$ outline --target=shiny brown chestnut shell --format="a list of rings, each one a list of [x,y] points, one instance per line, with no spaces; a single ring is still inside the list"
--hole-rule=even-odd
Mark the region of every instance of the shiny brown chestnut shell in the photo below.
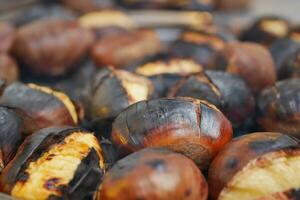
[[[254,22],[252,26],[245,30],[241,33],[240,38],[242,41],[246,41],[259,43],[265,46],[270,46],[275,40],[284,38],[288,35],[290,27],[290,25],[289,21],[283,18],[274,16],[266,16],[258,19]]]
[[[0,44],[0,53],[8,53],[11,49],[13,42],[15,38],[15,29],[12,25],[7,22],[0,22],[0,39],[1,43]]]
[[[283,80],[276,83],[275,86],[265,89],[260,95],[257,102],[258,108],[258,116],[257,121],[265,131],[275,131],[293,135],[293,136],[300,137],[300,132],[299,117],[300,107],[298,106],[300,103],[300,79],[286,79],[288,80]]]
[[[235,75],[224,72],[218,71],[209,71],[209,70],[202,73],[193,74],[186,77],[179,81],[171,89],[168,96],[171,97],[181,96],[182,97],[191,97],[205,100],[213,104],[219,108],[228,118],[231,122],[234,128],[238,131],[237,129],[243,129],[243,124],[245,129],[249,121],[249,124],[254,115],[255,107],[255,101],[253,96],[250,90],[243,80],[239,77]]]
[[[155,97],[166,97],[169,89],[178,81],[183,77],[195,73],[202,72],[203,70],[202,66],[190,59],[185,59],[173,57],[163,56],[163,58],[154,59],[148,62],[143,63],[135,68],[135,72],[142,75],[149,77],[152,82],[154,86],[154,91]]]
[[[117,33],[105,36],[98,39],[92,50],[92,56],[98,66],[102,67],[105,66],[112,66],[117,68],[121,68],[142,60],[149,56],[159,53],[161,47],[159,39],[153,30],[147,29],[131,31]]]
[[[0,52],[0,79],[4,80],[6,84],[10,84],[15,81],[18,80],[19,76],[19,69],[16,63],[10,56],[6,54],[1,54]]]
[[[207,183],[199,170],[193,161],[182,155],[162,148],[147,148],[134,153],[118,161],[104,177],[101,187],[99,200],[129,200],[133,199],[156,200],[183,200],[206,200],[208,191]]]
[[[253,93],[257,94],[257,93],[266,88],[274,84],[276,80],[276,72],[273,59],[269,51],[264,47],[258,44],[245,42],[229,42],[223,50],[222,56],[225,60],[222,60],[217,64],[219,69],[223,69],[229,73],[236,74],[243,78]]]
[[[11,160],[12,160],[16,152],[18,147],[21,142],[22,137],[21,133],[22,123],[23,123],[21,117],[15,112],[11,109],[1,106],[0,107],[0,159],[0,174],[3,169],[9,162]]]
[[[26,138],[24,142],[20,147],[15,157],[4,170],[0,180],[2,191],[20,199],[29,199],[38,200],[55,198],[80,199],[92,199],[97,192],[100,182],[104,172],[104,162],[101,147],[94,135],[79,128],[67,127],[51,127],[39,131]]]
[[[182,33],[179,39],[172,44],[169,49],[171,55],[176,57],[187,58],[193,59],[204,67],[209,69],[213,69],[217,66],[215,64],[217,59],[219,59],[220,55],[220,51],[224,48],[227,40],[223,35],[215,33],[211,33],[203,31],[186,31]]]
[[[79,61],[86,54],[94,39],[94,35],[90,30],[80,27],[76,21],[69,20],[49,19],[41,19],[22,26],[17,30],[16,39],[13,47],[13,51],[19,60],[29,69],[38,74],[50,76],[54,76],[63,75],[75,66],[74,64]]]
[[[232,129],[231,124],[227,118],[214,106],[206,102],[190,98],[168,98],[164,99],[158,99],[146,101],[141,101],[130,106],[118,115],[118,117],[114,120],[112,130],[112,136],[113,142],[121,148],[120,152],[124,154],[126,152],[132,152],[147,147],[164,147],[183,154],[190,158],[200,166],[200,168],[205,168],[209,164],[211,160],[232,138]]]
[[[46,87],[40,86],[33,84],[28,84],[28,85],[16,82],[5,88],[2,95],[0,99],[0,104],[9,107],[16,109],[23,118],[25,120],[22,128],[22,132],[26,135],[30,134],[42,128],[57,125],[68,125],[73,126],[78,124],[81,117],[77,106],[68,96],[63,93],[56,91]]]
[[[279,80],[282,79],[292,78],[299,77],[300,73],[298,69],[296,68],[300,66],[300,44],[290,39],[283,39],[281,40],[275,41],[270,48],[271,53],[275,64],[277,73],[277,77]]]
[[[208,180],[210,191],[210,195],[212,200],[219,199],[219,200],[228,199],[234,200],[241,199],[257,199],[270,194],[263,194],[259,196],[259,192],[263,193],[265,189],[267,193],[269,189],[266,185],[270,184],[273,188],[278,189],[278,185],[268,182],[269,181],[268,177],[273,177],[274,180],[279,182],[282,176],[289,176],[289,168],[285,166],[287,171],[282,170],[281,172],[276,171],[276,165],[286,161],[284,157],[294,156],[300,157],[299,140],[296,139],[290,136],[274,132],[259,132],[246,135],[233,139],[216,157],[212,163],[209,170]],[[247,196],[235,196],[230,198],[224,194],[240,190],[240,194],[250,194]],[[283,159],[276,164],[272,163],[272,159],[277,159],[278,157]],[[260,168],[264,173],[258,174],[250,173],[253,169],[259,172]],[[275,166],[273,171],[267,167],[272,164]],[[286,179],[287,180],[292,182],[292,176]],[[269,176],[264,176],[264,174],[269,174]],[[253,181],[253,185],[248,184]],[[284,189],[284,185],[282,185],[282,189]],[[247,185],[241,185],[244,184],[248,183]],[[237,182],[243,179],[243,181]],[[257,181],[256,185],[254,181],[255,181]]]

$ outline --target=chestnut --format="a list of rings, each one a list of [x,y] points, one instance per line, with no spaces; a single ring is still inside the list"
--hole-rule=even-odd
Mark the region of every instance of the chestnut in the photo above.
[[[215,7],[220,10],[227,10],[244,9],[249,8],[252,2],[251,0],[214,0]]]
[[[70,20],[48,19],[41,19],[21,27],[17,30],[16,39],[12,50],[19,60],[36,74],[51,76],[56,76],[63,75],[75,66],[74,64],[82,58],[89,48],[94,40],[94,36],[92,32],[79,26],[79,24],[75,21]]]
[[[63,4],[67,7],[73,10],[77,11],[81,13],[91,12],[92,11],[99,10],[105,8],[109,8],[113,6],[113,0],[62,0]]]
[[[171,97],[181,96],[182,97],[191,97],[205,100],[211,103],[220,108],[222,112],[226,115],[231,122],[234,128],[238,131],[237,129],[241,129],[250,122],[254,115],[255,107],[255,101],[253,96],[250,90],[243,80],[239,77],[235,75],[224,72],[218,71],[208,71],[210,70],[204,72],[190,75],[183,78],[174,85],[170,90],[168,96]]]
[[[300,70],[299,72],[298,68],[300,65],[300,44],[292,40],[288,39],[282,39],[284,40],[279,40],[273,43],[270,49],[271,52],[275,63],[277,74],[278,79],[283,79],[299,77],[300,75]]]
[[[109,65],[118,68],[123,68],[132,64],[140,61],[149,56],[159,53],[161,47],[159,39],[153,30],[147,29],[140,30],[123,32],[110,35],[107,35],[98,39],[92,50],[92,56],[97,65],[101,67]]]
[[[15,29],[10,23],[6,22],[0,22],[0,42],[1,40],[0,47],[0,53],[8,53],[11,49],[13,42],[15,38]]]
[[[4,80],[6,84],[10,84],[15,81],[18,80],[19,76],[19,69],[16,63],[10,56],[6,54],[1,54],[0,52],[0,79]]]
[[[221,34],[215,33],[211,33],[203,31],[186,31],[182,33],[179,39],[172,44],[169,49],[171,55],[175,57],[188,58],[195,60],[205,68],[214,69],[216,61],[219,57],[220,51],[224,48],[226,43],[229,38],[226,37]]]
[[[134,199],[153,200],[180,200],[184,199],[189,200],[206,200],[207,198],[208,189],[206,181],[201,172],[193,162],[193,161],[182,155],[162,148],[147,148],[134,153],[120,160],[114,165],[112,169],[108,171],[104,177],[101,187],[99,200],[130,200]]]
[[[147,62],[138,66],[134,69],[136,73],[149,77],[153,84],[154,85],[155,95],[154,97],[165,97],[169,89],[178,81],[183,77],[193,73],[202,72],[203,70],[202,66],[198,64],[194,61],[190,59],[185,59],[173,57],[168,57],[166,58],[154,59],[154,60]]]
[[[300,129],[299,120],[297,116],[300,111],[300,107],[298,106],[300,102],[300,79],[286,79],[278,82],[272,87],[265,89],[260,95],[257,102],[258,108],[258,115],[257,120],[263,129],[267,131],[275,131],[293,135],[293,136],[300,137]]]
[[[255,43],[241,42],[229,42],[225,47],[222,52],[223,61],[220,59],[217,65],[217,69],[222,69],[230,73],[239,75],[243,78],[253,93],[256,94],[262,90],[274,84],[276,80],[276,72],[273,59],[270,53],[266,48],[261,45]]]
[[[26,135],[30,134],[42,128],[55,125],[69,125],[73,126],[78,124],[80,119],[79,111],[77,105],[66,95],[64,93],[53,90],[50,88],[33,84],[24,84],[16,82],[5,88],[2,95],[0,99],[0,105],[2,105],[16,109],[17,109],[24,119],[25,120],[24,125],[22,128],[22,132]]]
[[[298,172],[300,156],[300,141],[290,136],[274,132],[256,132],[233,139],[217,156],[213,161],[209,169],[208,181],[210,190],[210,195],[212,200],[218,199],[219,200],[242,200],[259,199],[274,194],[278,192],[283,193],[287,190],[294,189],[298,189],[300,185]]]
[[[102,177],[104,173],[104,161],[101,147],[93,133],[87,132],[79,128],[69,127],[52,127],[43,129],[26,138],[20,147],[14,159],[7,165],[2,174],[0,181],[1,187],[4,192],[13,196],[19,199],[45,200],[48,199],[92,199],[96,194]]]
[[[1,140],[0,147],[0,173],[10,160],[12,160],[17,150],[18,146],[21,142],[22,137],[21,132],[22,124],[23,124],[22,120],[18,114],[11,109],[1,106],[0,107],[0,142]]]
[[[241,33],[240,38],[243,41],[256,42],[268,47],[272,44],[275,40],[284,38],[288,35],[290,27],[291,26],[289,21],[283,18],[274,16],[265,16],[256,20],[249,28],[245,30]]]
[[[120,147],[120,153],[124,154],[128,152],[133,152],[146,147],[164,147],[183,154],[190,158],[201,168],[207,167],[211,160],[232,138],[232,127],[229,121],[215,106],[204,101],[190,98],[165,98],[156,100],[141,101],[132,105],[119,114],[113,123],[112,130],[112,139],[114,143]]]
[[[130,105],[139,101],[149,99],[152,95],[153,91],[153,87],[151,81],[144,77],[124,70],[117,70],[113,68],[107,68],[99,72],[96,77],[92,87],[91,113],[92,119],[104,119],[108,118],[113,119],[124,109]]]

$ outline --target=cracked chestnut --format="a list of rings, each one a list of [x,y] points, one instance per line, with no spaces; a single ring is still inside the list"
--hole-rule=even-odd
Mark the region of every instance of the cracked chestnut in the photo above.
[[[293,137],[279,133],[273,132],[259,132],[246,135],[233,139],[218,155],[211,164],[209,171],[208,180],[210,191],[211,200],[233,200],[274,199],[269,196],[281,194],[279,196],[284,197],[288,191],[298,190],[300,186],[300,179],[298,171],[300,163],[300,151],[299,140]],[[276,199],[288,199],[292,200],[295,198],[273,198]],[[297,192],[290,194],[297,196]]]
[[[168,98],[164,99],[158,99],[139,102],[130,106],[118,115],[113,123],[112,130],[112,137],[113,141],[120,149],[120,154],[124,154],[128,152],[133,152],[146,147],[164,147],[183,154],[190,158],[201,168],[207,167],[211,160],[232,138],[232,129],[231,124],[227,118],[213,105],[206,102],[190,98]]]

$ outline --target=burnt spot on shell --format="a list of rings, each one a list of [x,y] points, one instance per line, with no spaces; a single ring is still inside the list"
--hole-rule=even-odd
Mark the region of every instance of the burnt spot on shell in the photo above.
[[[185,198],[189,197],[192,193],[192,191],[189,187],[185,192],[184,194]]]
[[[60,179],[58,178],[52,178],[50,179],[49,179],[45,182],[44,187],[48,190],[56,190],[57,188],[57,183],[59,183]]]
[[[155,170],[160,171],[164,171],[166,168],[166,162],[162,159],[153,159],[155,160],[151,160],[147,162],[146,163],[146,164]]]

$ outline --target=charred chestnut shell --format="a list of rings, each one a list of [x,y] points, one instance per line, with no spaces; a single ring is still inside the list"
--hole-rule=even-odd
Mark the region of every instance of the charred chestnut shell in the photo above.
[[[107,68],[99,72],[93,84],[91,103],[90,106],[91,118],[94,120],[113,119],[123,110],[130,105],[139,101],[148,99],[152,96],[153,92],[153,86],[150,80],[140,75],[135,74],[127,71],[122,70],[118,70],[111,68]]]
[[[159,39],[153,30],[147,29],[142,29],[144,30],[129,31],[117,33],[105,36],[98,39],[92,50],[92,56],[98,66],[102,67],[107,65],[119,68],[125,67],[142,60],[149,56],[159,53],[161,47]]]
[[[298,116],[300,111],[300,107],[298,106],[300,103],[300,79],[289,79],[287,80],[279,81],[274,86],[267,89],[262,92],[259,97],[257,102],[258,106],[258,122],[264,130],[269,131],[276,131],[284,133],[293,135],[300,138],[300,129],[299,120]]]
[[[0,22],[0,42],[1,40],[0,47],[0,53],[8,53],[11,49],[13,42],[15,38],[15,28],[10,24],[6,22]]]
[[[243,78],[253,93],[257,94],[257,93],[266,88],[274,84],[276,80],[276,72],[274,62],[270,53],[266,48],[261,45],[255,43],[241,42],[229,42],[225,47],[222,52],[223,60],[218,61],[217,68],[221,69],[233,74],[236,74]]]
[[[0,106],[0,159],[0,174],[2,170],[6,165],[7,165],[10,160],[12,160],[17,150],[18,146],[21,142],[22,136],[21,134],[22,120],[13,110],[5,107]]]
[[[73,67],[75,63],[79,61],[84,56],[94,40],[94,36],[92,32],[79,26],[79,25],[76,21],[52,19],[43,19],[24,25],[17,30],[16,39],[13,47],[13,51],[21,62],[29,69],[35,73],[49,76],[63,75]]]
[[[226,37],[216,33],[211,33],[200,31],[187,31],[183,32],[179,39],[173,43],[169,49],[172,56],[184,58],[189,58],[194,60],[206,68],[213,69],[216,67],[216,60],[220,58],[220,52],[225,46],[227,39]]]
[[[269,192],[270,188],[278,190],[276,183],[280,183],[281,176],[290,176],[286,180],[293,182],[289,173],[294,173],[291,171],[278,171],[276,165],[281,166],[279,163],[287,161],[288,156],[300,156],[299,142],[300,141],[290,136],[274,132],[259,132],[242,136],[234,139],[219,153],[210,166],[208,179],[210,190],[210,195],[212,199],[217,199],[221,200],[226,199],[258,199],[259,195],[265,196],[264,191]],[[282,160],[277,163],[272,163],[272,159],[276,159],[281,156]],[[272,188],[262,184],[274,184],[271,182],[272,176],[275,183]],[[231,198],[225,195],[231,193],[240,194],[241,196],[231,196]],[[261,168],[261,175],[255,174],[250,170],[255,170],[259,171]],[[261,181],[262,185],[256,184],[254,181]],[[252,176],[253,185],[247,184],[251,182],[251,178]],[[275,166],[272,169],[267,167],[271,165]],[[279,186],[285,188],[283,184]],[[263,180],[259,178],[263,176]],[[286,167],[287,170],[291,168]],[[246,196],[242,196],[242,195],[246,194]]]
[[[202,72],[203,70],[202,66],[193,61],[194,60],[169,57],[164,58],[154,59],[152,61],[146,62],[142,64],[135,68],[135,72],[142,75],[149,77],[152,82],[154,86],[155,93],[155,97],[165,97],[169,89],[178,81],[183,77],[195,73]]]
[[[254,22],[252,26],[242,32],[240,39],[243,41],[257,42],[266,46],[270,46],[275,40],[284,38],[288,35],[290,27],[290,24],[286,19],[278,17],[271,16],[267,16],[258,19]]]
[[[273,57],[276,68],[277,74],[278,79],[282,79],[298,77],[300,76],[300,71],[297,69],[300,65],[300,44],[292,40],[288,39],[282,39],[284,40],[279,40],[273,43],[270,49],[271,53]]]
[[[130,106],[118,115],[118,117],[114,120],[112,130],[112,138],[115,143],[121,147],[121,153],[132,152],[147,147],[164,147],[182,153],[196,162],[202,168],[206,167],[214,156],[232,139],[232,129],[231,124],[225,116],[213,105],[203,101],[189,98],[171,98],[169,99],[159,99],[139,102]]]
[[[113,167],[105,176],[102,183],[100,192],[101,200],[129,200],[133,199],[156,200],[180,200],[184,199],[193,200],[207,200],[207,185],[205,180],[197,166],[191,160],[184,156],[161,148],[147,148],[145,149],[134,153],[118,161]]]
[[[16,63],[10,56],[6,54],[1,54],[0,52],[0,79],[4,80],[6,84],[9,84],[17,80],[18,80],[19,76],[19,69]]]
[[[101,147],[93,134],[82,130],[78,128],[66,127],[54,127],[40,130],[28,137],[20,147],[15,157],[4,170],[1,177],[1,186],[3,191],[17,198],[26,199],[56,199],[60,198],[67,199],[92,199],[97,192],[98,187],[104,172],[104,162]]]
[[[171,97],[181,96],[182,97],[191,97],[205,100],[213,104],[222,110],[222,111],[228,118],[232,123],[233,127],[236,129],[242,128],[242,125],[246,126],[247,123],[249,123],[254,115],[255,107],[255,101],[253,96],[250,90],[243,80],[239,77],[235,75],[224,72],[218,71],[205,71],[205,72],[192,75],[186,77],[179,81],[170,91],[168,96]]]
[[[0,104],[6,106],[17,109],[22,116],[25,121],[23,127],[22,132],[27,135],[32,133],[42,128],[43,128],[55,125],[69,125],[73,126],[78,124],[80,119],[79,115],[79,111],[77,105],[73,103],[69,97],[63,93],[56,91],[46,87],[40,86],[33,84],[28,84],[28,85],[16,82],[6,87],[0,99]]]

